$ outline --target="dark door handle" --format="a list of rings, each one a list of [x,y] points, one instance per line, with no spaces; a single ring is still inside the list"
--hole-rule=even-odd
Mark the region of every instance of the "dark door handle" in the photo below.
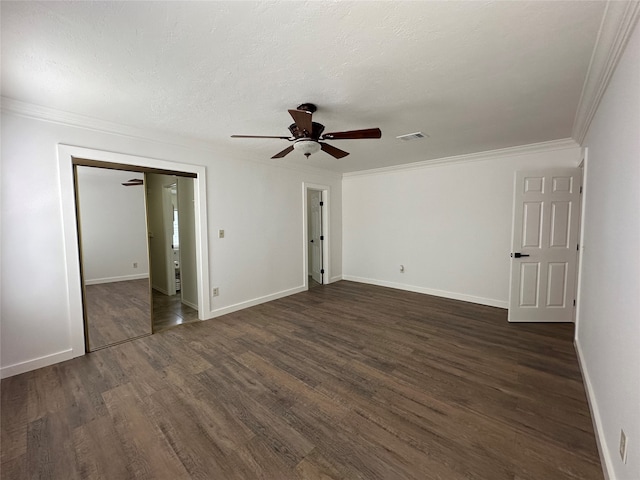
[[[309,241],[312,243],[314,243],[314,240],[312,239]]]
[[[531,255],[527,254],[521,254],[520,252],[516,252],[511,254],[511,257],[515,258],[528,257]]]

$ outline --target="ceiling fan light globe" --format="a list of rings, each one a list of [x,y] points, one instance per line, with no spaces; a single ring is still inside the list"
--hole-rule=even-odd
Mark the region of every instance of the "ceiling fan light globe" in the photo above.
[[[304,140],[299,140],[295,142],[293,146],[295,150],[299,151],[308,158],[312,154],[317,153],[321,148],[320,144],[316,141],[303,139]]]

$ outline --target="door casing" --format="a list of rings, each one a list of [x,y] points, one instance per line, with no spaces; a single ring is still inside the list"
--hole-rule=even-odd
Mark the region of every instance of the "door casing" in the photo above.
[[[322,244],[322,268],[324,271],[324,284],[330,283],[330,227],[330,187],[328,186],[303,182],[302,187],[303,225],[303,284],[306,290],[309,288],[308,276],[309,274],[308,262],[309,256],[309,240],[308,235],[310,219],[308,213],[308,191],[313,190],[317,190],[321,192],[321,198],[323,203],[322,222],[322,234],[324,237]]]
[[[85,345],[80,260],[73,169],[74,161],[80,159],[92,159],[88,162],[126,166],[128,170],[147,171],[159,173],[178,172],[194,177],[194,204],[196,235],[197,272],[198,284],[198,314],[200,321],[209,318],[211,310],[211,300],[208,294],[209,288],[208,267],[209,263],[208,252],[206,193],[206,167],[197,165],[180,163],[146,157],[109,152],[95,149],[58,144],[58,164],[60,201],[62,216],[66,271],[66,287],[68,294],[70,342],[71,347],[70,358],[85,355]]]

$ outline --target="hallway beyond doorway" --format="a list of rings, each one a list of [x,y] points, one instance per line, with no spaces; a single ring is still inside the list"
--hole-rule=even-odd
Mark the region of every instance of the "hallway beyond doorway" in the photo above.
[[[154,333],[179,325],[199,321],[198,316],[198,312],[194,309],[182,303],[181,298],[179,293],[173,296],[169,296],[152,289],[153,305],[153,327]]]

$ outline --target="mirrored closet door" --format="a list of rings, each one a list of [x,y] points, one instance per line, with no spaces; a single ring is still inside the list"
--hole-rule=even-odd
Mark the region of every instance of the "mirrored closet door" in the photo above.
[[[152,333],[151,296],[144,174],[139,172],[75,165],[79,233],[85,312],[85,328],[87,351],[92,351]]]

